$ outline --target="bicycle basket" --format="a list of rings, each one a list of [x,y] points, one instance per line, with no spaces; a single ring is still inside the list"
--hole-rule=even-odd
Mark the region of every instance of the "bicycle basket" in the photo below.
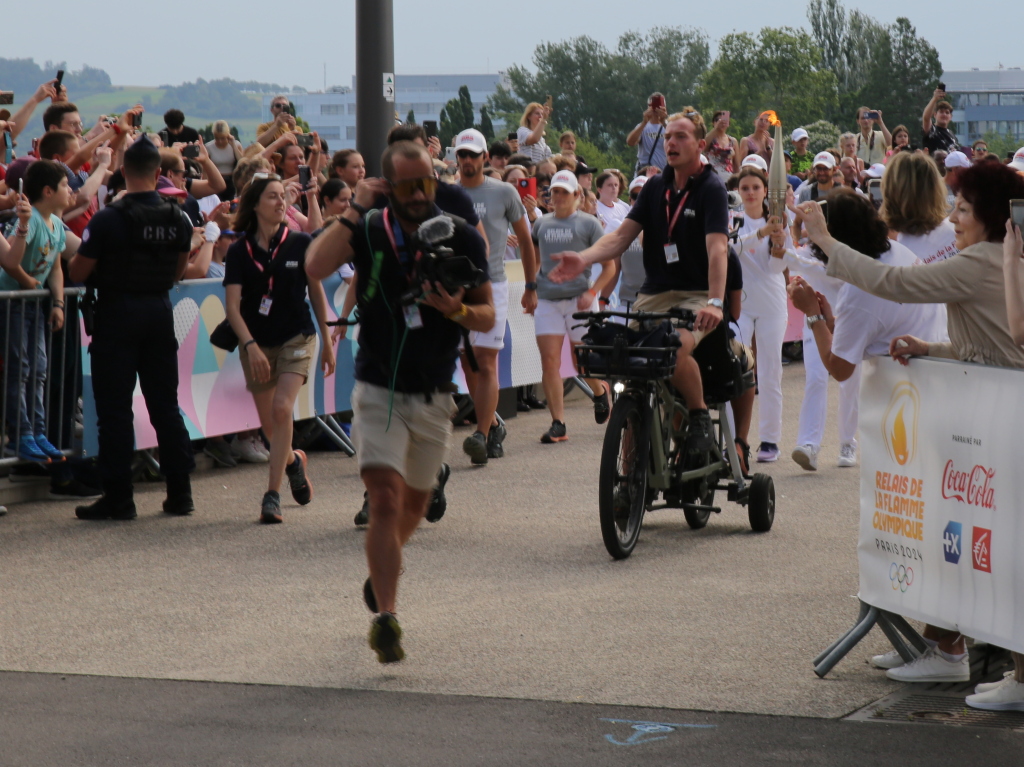
[[[606,323],[590,329],[579,346],[574,349],[579,369],[583,377],[623,379],[663,379],[671,376],[675,365],[676,351],[681,345],[678,333],[667,320],[647,330],[634,330],[622,324]]]

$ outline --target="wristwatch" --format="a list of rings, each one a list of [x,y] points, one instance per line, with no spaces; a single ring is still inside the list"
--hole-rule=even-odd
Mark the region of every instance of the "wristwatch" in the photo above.
[[[709,298],[706,305],[714,307],[722,311],[724,307],[724,303],[722,299],[714,298]]]
[[[812,328],[815,323],[826,320],[825,316],[822,314],[817,314],[813,315],[808,315],[806,318],[806,324],[808,328]]]
[[[446,315],[446,318],[454,322],[459,322],[468,315],[467,306],[463,303],[456,311]]]
[[[523,289],[527,290],[536,291],[537,287],[537,282],[526,282]]]

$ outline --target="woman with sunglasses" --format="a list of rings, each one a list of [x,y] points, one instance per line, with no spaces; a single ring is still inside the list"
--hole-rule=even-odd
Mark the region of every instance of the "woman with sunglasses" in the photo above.
[[[327,300],[320,282],[307,278],[304,267],[306,250],[311,240],[307,234],[290,230],[286,225],[287,192],[278,176],[258,172],[241,196],[234,226],[243,236],[229,248],[225,268],[226,307],[228,319],[239,340],[239,352],[247,387],[253,397],[262,427],[270,443],[269,482],[262,503],[260,521],[266,524],[282,522],[279,489],[286,474],[294,500],[303,506],[312,500],[312,487],[307,476],[307,457],[302,450],[292,450],[293,408],[300,389],[307,380],[316,344],[316,330],[306,302],[307,287],[321,337],[321,363],[326,377],[334,373],[335,359],[327,324]]]

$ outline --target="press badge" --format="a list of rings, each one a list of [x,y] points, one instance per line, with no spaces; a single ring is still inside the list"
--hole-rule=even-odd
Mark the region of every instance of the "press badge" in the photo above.
[[[423,322],[421,313],[418,305],[414,304],[404,307],[405,319],[408,329],[413,330],[423,327]]]
[[[268,316],[271,310],[272,305],[273,301],[269,296],[264,296],[261,300],[259,309],[259,313],[263,316]]]
[[[679,261],[678,249],[676,243],[669,243],[664,246],[666,263],[671,264]]]

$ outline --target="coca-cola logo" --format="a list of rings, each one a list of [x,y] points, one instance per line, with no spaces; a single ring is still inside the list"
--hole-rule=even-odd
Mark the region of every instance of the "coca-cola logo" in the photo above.
[[[987,509],[994,510],[994,488],[993,483],[995,470],[978,464],[968,471],[960,471],[955,468],[953,460],[949,460],[945,466],[942,481],[942,498],[947,499],[955,499],[966,504]]]

